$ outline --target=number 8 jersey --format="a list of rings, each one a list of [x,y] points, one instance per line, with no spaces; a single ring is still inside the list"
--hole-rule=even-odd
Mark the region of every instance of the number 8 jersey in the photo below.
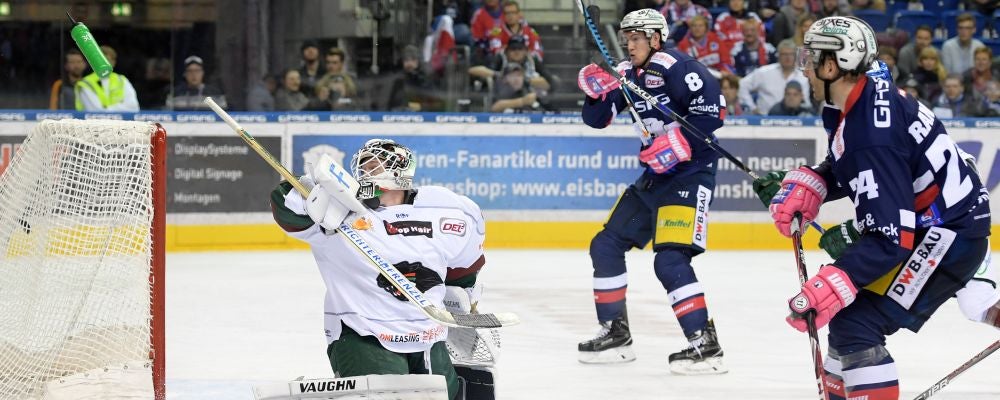
[[[859,242],[846,251],[835,263],[851,275],[861,286],[871,283],[905,260],[913,250],[915,237],[919,240],[931,227],[941,227],[955,232],[958,236],[970,239],[987,237],[990,233],[990,211],[988,195],[975,171],[964,162],[961,152],[932,111],[887,80],[863,76],[848,95],[845,111],[828,106],[823,111],[823,120],[829,142],[827,161],[816,169],[825,177],[830,193],[825,201],[848,197],[853,201],[858,227],[863,234]]]

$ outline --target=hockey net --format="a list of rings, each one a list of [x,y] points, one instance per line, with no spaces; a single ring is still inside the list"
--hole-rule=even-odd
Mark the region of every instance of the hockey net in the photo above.
[[[0,178],[0,398],[35,399],[87,398],[102,399],[163,398],[163,256],[165,133],[160,126],[141,122],[61,120],[40,122],[29,134]]]

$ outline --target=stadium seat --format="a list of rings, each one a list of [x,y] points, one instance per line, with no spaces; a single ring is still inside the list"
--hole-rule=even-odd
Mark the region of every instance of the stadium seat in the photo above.
[[[897,13],[895,17],[895,28],[906,31],[910,37],[914,37],[917,27],[924,25],[928,25],[933,28],[937,28],[940,21],[938,15],[925,11],[910,11],[904,10]]]
[[[908,6],[908,0],[888,0],[886,6],[886,14],[891,17],[893,17],[900,11],[907,10]]]
[[[923,3],[924,11],[928,11],[936,14],[940,14],[945,11],[954,10],[958,9],[959,0],[925,0],[921,3]]]
[[[992,50],[994,56],[1000,55],[1000,37],[995,39],[980,39],[984,44]]]
[[[855,12],[855,16],[865,21],[877,32],[885,31],[889,26],[891,21],[889,16],[884,12],[876,10],[859,10]]]
[[[957,23],[956,18],[960,15],[968,11],[951,10],[948,11],[941,12],[943,25],[947,33],[946,34],[949,38],[957,35]],[[986,25],[986,18],[981,14],[977,12],[968,12],[975,17],[976,25],[976,30],[974,37],[980,38]]]

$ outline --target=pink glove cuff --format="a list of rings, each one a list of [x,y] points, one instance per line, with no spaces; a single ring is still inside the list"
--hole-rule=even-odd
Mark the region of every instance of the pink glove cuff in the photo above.
[[[798,169],[788,172],[783,180],[783,184],[788,182],[797,183],[810,190],[822,200],[826,198],[828,192],[825,181],[824,179],[809,168],[802,167]]]

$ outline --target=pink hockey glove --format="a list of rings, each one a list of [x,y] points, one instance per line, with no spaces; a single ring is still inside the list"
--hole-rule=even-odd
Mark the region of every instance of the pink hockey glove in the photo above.
[[[788,172],[782,181],[782,187],[772,199],[769,210],[776,227],[781,234],[787,237],[791,237],[791,222],[795,213],[800,212],[803,217],[801,222],[804,226],[815,219],[827,194],[826,184],[822,177],[807,167],[800,167],[799,169]]]
[[[802,332],[807,331],[807,324],[805,318],[807,312],[816,312],[815,323],[817,329],[826,325],[837,312],[851,304],[856,299],[857,289],[846,272],[831,264],[821,267],[817,274],[806,282],[799,294],[789,300],[789,306],[792,314],[785,318],[792,327]]]
[[[691,149],[686,139],[677,127],[670,127],[665,133],[658,135],[648,147],[640,152],[639,157],[640,161],[647,164],[655,173],[660,174],[667,172],[677,164],[691,159]]]
[[[621,87],[621,83],[610,74],[599,67],[598,65],[591,63],[580,70],[578,76],[578,85],[590,98],[601,98],[609,92]]]

